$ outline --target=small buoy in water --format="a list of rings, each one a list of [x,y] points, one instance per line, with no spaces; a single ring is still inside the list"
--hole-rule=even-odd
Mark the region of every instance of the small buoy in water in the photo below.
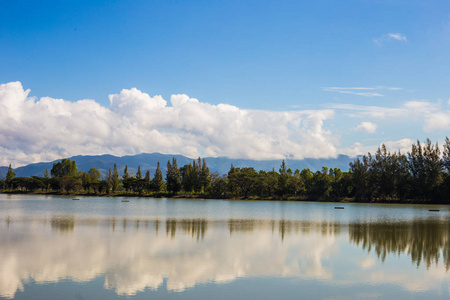
[[[78,198],[74,198],[71,200],[81,200]]]
[[[435,209],[431,209],[429,211],[434,212],[438,212],[441,210]]]
[[[333,207],[336,209],[344,209],[344,207]]]
[[[120,202],[129,202],[129,200],[123,200]]]

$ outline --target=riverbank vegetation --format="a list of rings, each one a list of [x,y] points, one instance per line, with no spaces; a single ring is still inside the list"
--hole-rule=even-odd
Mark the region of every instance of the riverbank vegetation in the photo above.
[[[292,170],[282,161],[280,168],[269,172],[256,170],[250,167],[236,168],[232,164],[227,174],[211,173],[204,159],[196,160],[179,168],[175,157],[167,162],[167,171],[164,178],[158,161],[155,173],[151,176],[149,169],[143,174],[139,166],[136,174],[130,174],[126,165],[121,176],[115,164],[103,178],[98,170],[92,168],[88,172],[78,171],[75,161],[65,159],[54,164],[49,174],[47,169],[44,176],[16,177],[10,165],[6,178],[0,181],[1,192],[21,193],[55,193],[138,196],[167,197],[229,198],[236,199],[267,199],[331,201],[387,202],[406,203],[450,203],[450,141],[447,137],[441,154],[440,146],[428,140],[424,143],[417,141],[406,154],[388,152],[384,144],[380,146],[374,155],[370,154],[359,157],[350,163],[349,170],[345,172],[337,168],[328,168],[324,166],[320,171],[313,172],[308,169]]]

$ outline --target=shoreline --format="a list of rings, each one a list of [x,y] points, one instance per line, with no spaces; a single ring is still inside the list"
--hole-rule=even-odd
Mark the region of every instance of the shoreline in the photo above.
[[[301,202],[345,203],[362,204],[405,204],[450,205],[450,203],[446,203],[438,201],[414,199],[375,199],[369,200],[350,198],[324,198],[324,199],[301,196],[279,197],[266,197],[262,198],[258,197],[233,197],[221,198],[203,195],[179,194],[174,195],[169,193],[143,194],[123,193],[112,193],[108,194],[104,193],[100,194],[96,193],[63,193],[51,191],[52,192],[39,192],[17,191],[0,191],[0,194],[21,195],[44,195],[67,196],[78,196],[101,197],[119,197],[142,198],[157,198],[180,199],[218,200],[228,200],[251,201],[278,201]]]

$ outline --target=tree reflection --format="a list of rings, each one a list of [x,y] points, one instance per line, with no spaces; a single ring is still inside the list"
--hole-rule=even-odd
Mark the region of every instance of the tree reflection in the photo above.
[[[366,251],[375,253],[383,263],[389,254],[406,254],[410,256],[412,262],[418,267],[422,264],[428,268],[442,261],[447,271],[450,269],[450,226],[449,221],[426,219],[420,219],[403,222],[386,221],[382,222],[361,222],[348,224],[328,221],[278,220],[244,219],[210,220],[202,218],[170,218],[165,220],[140,218],[126,218],[118,219],[114,217],[103,219],[83,219],[68,215],[50,217],[50,224],[52,229],[65,233],[72,233],[76,225],[92,226],[105,226],[115,233],[119,226],[121,232],[151,232],[158,236],[159,230],[165,228],[166,237],[176,239],[177,235],[189,236],[198,241],[202,241],[210,229],[220,228],[228,230],[231,238],[234,234],[247,235],[259,231],[269,231],[278,235],[280,240],[284,241],[296,235],[319,234],[324,237],[329,236],[337,236],[348,229],[349,240]],[[10,227],[16,220],[8,217],[6,221],[6,228]],[[48,219],[42,219],[45,225]]]
[[[51,220],[51,228],[57,230],[61,232],[70,232],[74,230],[75,224],[75,218],[71,216],[53,216]]]
[[[379,258],[384,262],[386,258],[387,254],[394,253],[398,254],[407,253],[411,256],[411,261],[419,267],[423,262],[428,269],[433,263],[437,265],[442,251],[443,261],[447,271],[450,269],[450,236],[449,223],[432,220],[415,220],[410,222],[396,222],[362,223],[349,225],[349,239],[358,246],[360,245],[370,253],[373,249]]]

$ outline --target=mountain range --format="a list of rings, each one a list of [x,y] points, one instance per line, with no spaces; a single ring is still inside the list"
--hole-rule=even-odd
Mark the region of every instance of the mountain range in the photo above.
[[[149,169],[152,177],[155,171],[159,160],[161,169],[164,175],[167,168],[167,161],[175,157],[177,160],[178,167],[191,163],[194,160],[185,156],[156,153],[147,154],[147,153],[121,157],[110,155],[76,156],[68,158],[77,162],[78,170],[87,172],[92,168],[96,168],[103,176],[107,174],[110,168],[113,169],[115,162],[121,176],[126,164],[128,167],[129,174],[136,174],[139,164],[143,175]],[[282,160],[262,160],[240,159],[232,159],[224,157],[207,157],[205,160],[211,172],[216,172],[221,175],[226,174],[229,170],[232,163],[236,167],[252,167],[257,171],[262,170],[266,171],[279,170]],[[321,170],[323,166],[331,168],[337,167],[344,171],[348,171],[350,162],[355,160],[345,155],[340,155],[336,158],[318,159],[309,158],[300,160],[285,159],[287,168],[291,168],[293,171],[308,168],[313,171]],[[57,160],[50,162],[45,162],[35,163],[13,169],[17,177],[44,176],[46,168],[50,172],[54,163],[62,160]],[[5,178],[8,167],[0,167],[0,178]]]

